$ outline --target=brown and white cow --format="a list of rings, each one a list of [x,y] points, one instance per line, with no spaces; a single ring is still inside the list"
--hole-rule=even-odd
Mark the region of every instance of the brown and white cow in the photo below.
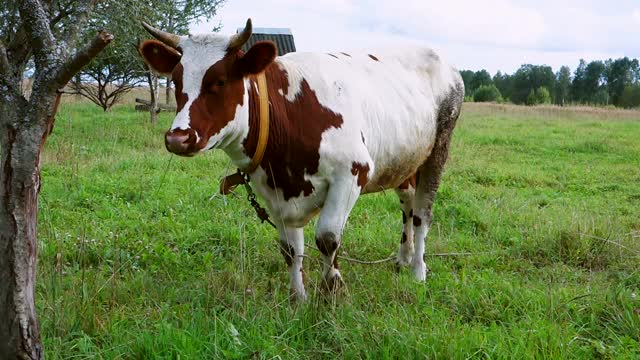
[[[167,149],[175,154],[189,156],[212,149],[222,149],[240,169],[248,168],[257,146],[259,123],[257,74],[264,72],[268,86],[270,121],[268,142],[261,164],[250,174],[251,184],[264,201],[278,229],[282,252],[289,267],[291,292],[298,299],[306,299],[302,270],[304,246],[303,227],[318,213],[315,241],[324,259],[323,275],[328,288],[333,289],[343,282],[335,260],[346,221],[359,195],[395,188],[401,200],[404,226],[397,262],[400,266],[410,264],[417,280],[425,281],[427,269],[423,259],[425,241],[432,217],[432,209],[452,134],[463,101],[464,87],[458,71],[446,63],[431,49],[422,47],[407,47],[360,53],[293,53],[278,57],[273,42],[258,42],[245,53],[240,50],[251,34],[251,21],[248,19],[244,32],[231,36],[212,34],[178,36],[144,25],[157,40],[144,41],[139,51],[151,68],[172,78],[176,92],[177,114],[165,139]]]

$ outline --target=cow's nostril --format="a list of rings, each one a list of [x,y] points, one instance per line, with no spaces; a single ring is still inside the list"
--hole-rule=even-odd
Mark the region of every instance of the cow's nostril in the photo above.
[[[182,130],[168,131],[165,136],[165,143],[167,150],[173,153],[178,154],[183,154],[188,153],[189,149],[195,144],[196,140],[195,132],[191,129],[186,130]]]
[[[188,135],[188,139],[183,142],[189,145],[194,145],[196,142],[196,137],[195,132],[191,129],[189,129]]]

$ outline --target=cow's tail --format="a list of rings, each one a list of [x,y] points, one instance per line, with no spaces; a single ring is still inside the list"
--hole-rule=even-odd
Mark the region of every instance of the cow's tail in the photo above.
[[[445,147],[444,152],[448,153],[448,145],[450,141],[452,133],[458,119],[464,99],[465,90],[463,81],[458,71],[452,68],[453,74],[453,80],[448,92],[443,98],[439,105],[437,125],[436,141],[434,147],[434,151],[439,147]]]
[[[451,70],[454,71],[453,80],[447,94],[443,97],[439,105],[438,111],[436,139],[434,146],[429,156],[426,161],[418,170],[417,176],[416,197],[416,207],[421,208],[427,227],[431,222],[432,206],[436,196],[444,166],[448,156],[450,142],[452,134],[459,116],[464,98],[464,85],[462,79],[456,70]]]

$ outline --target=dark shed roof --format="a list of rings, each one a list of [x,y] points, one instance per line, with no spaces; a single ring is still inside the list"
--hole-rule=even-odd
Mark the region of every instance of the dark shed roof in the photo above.
[[[251,37],[243,47],[243,51],[246,51],[258,41],[269,40],[273,41],[276,45],[278,51],[278,55],[284,55],[291,52],[295,52],[296,50],[293,34],[292,34],[290,29],[286,28],[254,28]],[[236,31],[239,32],[244,28],[240,28]]]

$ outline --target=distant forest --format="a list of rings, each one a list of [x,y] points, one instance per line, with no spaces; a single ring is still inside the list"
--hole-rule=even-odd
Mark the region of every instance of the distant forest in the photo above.
[[[631,59],[626,57],[615,60],[593,61],[588,63],[581,59],[577,68],[572,72],[568,66],[562,66],[555,74],[551,66],[524,64],[512,75],[504,74],[499,71],[492,77],[486,70],[475,71],[465,70],[461,71],[466,90],[465,101],[488,102],[511,102],[517,104],[535,105],[540,104],[555,104],[563,106],[570,104],[580,104],[604,106],[611,105],[624,108],[634,108],[640,106],[640,65],[638,59]]]

